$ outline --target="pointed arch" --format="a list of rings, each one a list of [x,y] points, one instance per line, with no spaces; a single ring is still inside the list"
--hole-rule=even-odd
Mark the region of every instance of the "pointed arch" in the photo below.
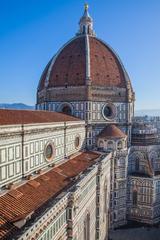
[[[108,188],[107,187],[107,180],[106,178],[104,182],[103,193],[103,222],[105,220],[107,213],[107,199],[108,201],[107,197],[108,199],[107,192]]]
[[[84,220],[84,240],[90,240],[90,214],[88,211],[87,213]]]
[[[135,190],[133,191],[132,202],[134,206],[137,206],[138,199],[138,195],[137,190]]]

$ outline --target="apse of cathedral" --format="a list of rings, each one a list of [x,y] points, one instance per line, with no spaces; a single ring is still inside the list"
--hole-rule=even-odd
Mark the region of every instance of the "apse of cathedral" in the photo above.
[[[5,240],[15,239],[22,240],[108,240],[110,230],[122,227],[133,221],[153,225],[159,222],[160,218],[160,146],[156,128],[148,124],[134,122],[134,107],[135,95],[128,75],[119,57],[109,45],[97,37],[93,25],[93,20],[89,14],[87,3],[79,23],[79,28],[75,36],[59,49],[46,66],[40,79],[37,90],[36,111],[14,110],[0,110],[0,239]]]

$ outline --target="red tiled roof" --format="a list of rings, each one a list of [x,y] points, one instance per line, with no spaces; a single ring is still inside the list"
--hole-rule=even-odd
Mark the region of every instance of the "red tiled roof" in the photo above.
[[[91,37],[89,38],[90,44],[90,56],[91,62],[90,60],[91,74],[91,80],[93,85],[102,86],[113,87],[111,86],[118,87],[125,87],[126,85],[125,79],[121,64],[120,63],[117,58],[117,57],[110,48],[103,43],[98,39]]]
[[[113,138],[125,138],[126,136],[127,135],[123,132],[116,126],[112,124],[107,126],[100,132],[100,133],[97,137],[112,139]]]
[[[45,80],[50,66],[51,66],[51,70],[49,78],[49,87],[58,87],[63,86],[63,88],[66,84],[69,86],[80,86],[85,85],[86,81],[86,43],[85,36],[79,36],[67,44],[60,52],[56,58],[52,67],[51,64],[51,60],[47,65],[41,77],[39,88],[40,92],[45,86]],[[111,48],[110,48],[100,40],[95,37],[89,36],[90,58],[90,63],[91,79],[92,85],[100,86],[113,87],[111,86],[120,87],[126,87],[126,81],[124,71],[121,63],[116,55]]]
[[[85,38],[77,38],[65,47],[57,58],[54,65],[53,66],[50,77],[49,86],[50,87],[65,86],[65,82],[66,83],[70,86],[70,85],[75,86],[80,85],[84,85],[85,83],[85,74],[86,70],[85,59]]]
[[[39,209],[50,199],[54,197],[59,194],[62,190],[74,182],[73,178],[93,164],[100,155],[96,153],[92,152],[84,152],[74,158],[69,160],[63,164],[59,166],[54,168],[48,172],[40,176],[33,180],[28,181],[27,183],[15,189],[0,197],[0,214],[6,221],[11,223],[23,219],[27,216],[34,211],[34,212]],[[0,228],[0,234],[3,234],[3,232]]]
[[[43,123],[58,122],[78,121],[79,121],[79,119],[75,117],[71,116],[61,113],[46,111],[40,111],[36,110],[32,111],[28,110],[16,110],[0,109],[0,125],[25,124]]]
[[[0,215],[0,239],[3,240],[8,240],[12,238],[15,232],[16,233],[17,231],[19,229],[7,221],[2,217]]]

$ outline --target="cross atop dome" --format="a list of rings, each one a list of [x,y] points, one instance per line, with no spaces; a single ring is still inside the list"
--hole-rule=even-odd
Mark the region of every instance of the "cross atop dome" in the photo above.
[[[86,3],[85,2],[84,9],[84,13],[80,20],[79,25],[80,29],[79,30],[78,35],[95,35],[93,28],[93,20],[90,16],[88,11],[89,7],[90,6]]]

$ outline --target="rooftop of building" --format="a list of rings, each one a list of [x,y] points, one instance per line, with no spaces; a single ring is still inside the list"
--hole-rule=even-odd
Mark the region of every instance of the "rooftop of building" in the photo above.
[[[0,125],[7,125],[26,124],[47,123],[58,122],[62,122],[81,121],[78,118],[61,113],[47,111],[31,110],[18,110],[4,109],[0,109]]]
[[[13,236],[14,233],[15,235],[18,230],[18,228],[6,220],[2,217],[0,215],[0,239],[5,239],[7,240],[7,237]]]
[[[125,133],[120,130],[116,125],[111,124],[107,126],[100,132],[100,133],[97,137],[109,139],[120,138],[125,138],[127,137]]]
[[[20,231],[14,227],[14,223],[21,220],[25,219],[28,215],[33,214],[32,218],[38,217],[36,216],[40,214],[42,208],[45,207],[50,200],[55,198],[63,191],[67,189],[75,183],[75,177],[79,176],[83,172],[97,161],[102,154],[94,152],[86,151],[88,152],[83,152],[62,164],[58,166],[53,168],[49,171],[45,173],[40,175],[36,179],[30,180],[24,184],[16,188],[9,191],[5,194],[0,197],[0,213],[2,225],[0,225],[0,233],[1,239],[11,239],[13,231],[17,230],[17,234]]]
[[[140,122],[134,122],[132,129],[132,134],[147,134],[145,135],[150,134],[155,134],[157,133],[157,129],[154,125],[150,123]]]
[[[132,145],[137,146],[135,145],[140,146],[155,145],[159,144],[158,130],[157,129],[154,125],[150,123],[138,122],[134,122],[133,126],[132,127]]]

